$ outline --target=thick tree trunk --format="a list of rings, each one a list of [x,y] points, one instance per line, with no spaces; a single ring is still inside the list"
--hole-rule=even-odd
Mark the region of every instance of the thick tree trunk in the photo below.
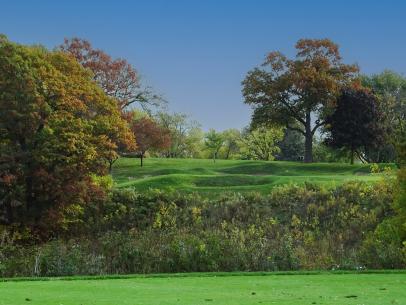
[[[312,150],[313,148],[313,133],[311,127],[311,114],[309,110],[306,114],[306,118],[305,135],[305,150],[304,161],[305,163],[309,163],[313,162]]]
[[[304,161],[305,163],[309,163],[313,162],[312,151],[313,146],[312,139],[313,139],[312,135],[310,135],[306,133],[305,140],[305,150]]]

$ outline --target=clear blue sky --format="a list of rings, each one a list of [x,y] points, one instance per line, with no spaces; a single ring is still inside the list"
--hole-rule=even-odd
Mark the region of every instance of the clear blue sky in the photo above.
[[[301,38],[330,38],[340,45],[344,61],[348,63],[358,63],[364,73],[377,73],[386,68],[402,73],[406,73],[406,1],[354,1],[312,1],[208,0],[90,1],[34,1],[0,0],[0,31],[16,42],[27,44],[39,43],[51,48],[61,43],[64,37],[79,37],[89,39],[95,47],[100,48],[114,56],[126,58],[138,69],[145,81],[166,97],[171,111],[187,113],[202,124],[204,130],[211,127],[221,130],[232,127],[241,128],[249,123],[250,108],[242,103],[241,82],[247,71],[262,62],[266,53],[273,50],[279,50],[289,55],[294,55],[294,43]]]

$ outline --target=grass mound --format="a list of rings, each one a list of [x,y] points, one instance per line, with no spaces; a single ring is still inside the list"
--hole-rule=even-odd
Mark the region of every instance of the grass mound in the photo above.
[[[307,182],[332,186],[351,180],[360,180],[370,182],[375,182],[381,178],[381,174],[371,174],[369,165],[359,164],[354,165],[335,163],[318,163],[306,164],[298,162],[277,162],[234,160],[219,160],[214,164],[212,160],[192,159],[164,159],[152,158],[146,159],[144,167],[139,167],[139,160],[134,158],[121,158],[116,163],[113,169],[113,178],[119,188],[132,187],[140,191],[152,188],[167,190],[174,189],[185,192],[196,192],[213,195],[221,192],[234,191],[242,192],[255,191],[263,193],[269,192],[275,186],[285,184],[302,184]]]

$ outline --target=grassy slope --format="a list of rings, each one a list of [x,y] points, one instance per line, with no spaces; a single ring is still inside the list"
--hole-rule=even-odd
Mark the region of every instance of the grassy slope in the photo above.
[[[73,280],[0,282],[0,305],[19,305],[23,304],[42,305],[60,304],[67,305],[109,305],[118,304],[122,305],[187,304],[245,305],[256,304],[301,305],[312,304],[347,305],[364,304],[373,305],[406,304],[406,274],[327,274],[309,275],[289,275],[198,277],[193,276],[183,277],[134,278],[124,279],[92,280]]]
[[[231,160],[219,160],[214,164],[212,160],[190,159],[146,159],[144,167],[140,168],[138,159],[128,158],[121,158],[116,163],[113,169],[113,177],[119,187],[134,187],[139,190],[144,190],[149,188],[172,189],[191,192],[196,191],[203,193],[216,193],[224,191],[255,191],[266,192],[276,185],[295,183],[311,182],[332,185],[350,180],[378,181],[381,175],[369,174],[369,165],[355,165],[332,163],[322,163],[306,164],[298,162],[274,162]]]

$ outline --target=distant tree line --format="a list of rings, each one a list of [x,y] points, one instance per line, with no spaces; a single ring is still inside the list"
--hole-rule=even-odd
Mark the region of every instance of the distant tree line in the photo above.
[[[163,110],[164,99],[148,87],[143,86],[135,69],[124,59],[113,59],[103,51],[93,48],[88,41],[75,38],[65,40],[59,49],[73,56],[85,68],[91,71],[94,79],[108,96],[115,100],[123,117],[128,123],[137,139],[138,149],[130,151],[125,145],[118,145],[117,150],[106,157],[110,169],[121,153],[142,158],[149,156],[180,158],[241,159],[340,162],[396,162],[398,141],[405,136],[406,98],[406,78],[396,73],[389,71],[370,76],[360,74],[358,66],[343,64],[338,45],[327,39],[301,39],[296,44],[297,55],[291,60],[279,52],[269,52],[263,65],[249,72],[243,82],[243,93],[246,102],[254,107],[251,125],[243,130],[231,129],[223,131],[210,130],[205,133],[198,123],[183,113],[169,113]],[[141,106],[137,111],[135,105]]]

